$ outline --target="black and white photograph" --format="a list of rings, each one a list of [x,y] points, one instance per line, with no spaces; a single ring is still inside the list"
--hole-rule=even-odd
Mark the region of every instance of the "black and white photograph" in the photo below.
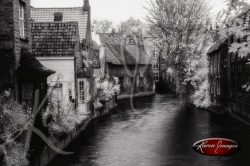
[[[250,166],[250,0],[0,0],[0,166]]]

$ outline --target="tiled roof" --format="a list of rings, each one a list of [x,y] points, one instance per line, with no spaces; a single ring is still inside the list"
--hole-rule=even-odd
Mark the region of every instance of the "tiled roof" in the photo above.
[[[143,45],[141,46],[139,46],[140,51],[140,55],[136,55],[139,53],[137,53],[138,51],[137,47],[134,45],[127,45],[126,47],[126,51],[131,55],[135,58],[133,59],[137,59],[137,56],[139,56],[139,63],[137,63],[141,65],[146,64],[144,65],[149,64],[150,64],[150,58],[147,54],[145,49]]]
[[[138,49],[140,50],[140,58],[138,63],[136,64],[141,65],[151,64],[150,63],[150,58],[147,54],[144,46],[143,43],[138,45],[138,47],[136,45],[132,44],[128,44],[125,46],[121,46],[122,40],[122,34],[118,33],[101,33],[99,34],[101,42],[101,43],[105,45],[109,48],[110,52],[108,51],[105,53],[107,62],[112,63],[117,65],[121,65],[125,63],[129,65],[135,65],[136,63],[136,59],[138,55]],[[124,54],[122,54],[122,50],[124,50]]]
[[[111,63],[117,65],[121,65],[125,64],[130,65],[136,65],[136,60],[137,56],[138,48],[137,50],[136,46],[124,46],[116,45],[106,44],[110,51],[106,51],[105,54],[106,59],[107,63]],[[140,65],[144,65],[149,64],[149,57],[147,56],[145,51],[141,51],[140,59],[138,63],[137,64]],[[121,52],[124,51],[123,53]]]
[[[73,22],[78,22],[79,28],[80,40],[86,39],[87,27],[89,14],[88,11],[84,11],[83,7],[75,7],[71,8],[31,8],[31,19],[35,22],[54,22],[54,13],[57,12],[61,12],[63,15],[63,22],[70,22],[75,21]]]
[[[21,54],[21,56],[20,63],[17,71],[20,77],[21,76],[38,76],[43,75],[48,76],[55,73],[55,72],[43,66],[31,53],[25,52]]]
[[[107,44],[107,46],[115,57],[119,62],[120,65],[126,64],[129,65],[134,65],[136,64],[136,60],[134,58],[125,48],[126,47],[122,47],[119,45],[113,45]],[[124,51],[123,55],[122,52],[122,51]],[[107,56],[109,56],[108,54]]]
[[[32,23],[31,25],[32,47],[32,51],[35,56],[74,56],[75,54],[75,50],[77,47],[77,43],[79,43],[79,39],[78,24],[77,22],[52,22],[54,23],[49,22],[45,23],[43,22],[37,23],[39,22],[35,23]]]

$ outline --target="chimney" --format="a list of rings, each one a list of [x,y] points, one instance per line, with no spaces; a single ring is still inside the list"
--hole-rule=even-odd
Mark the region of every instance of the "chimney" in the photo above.
[[[63,20],[63,14],[60,12],[55,12],[54,15],[54,20],[55,22],[59,22]]]
[[[113,27],[111,30],[111,34],[116,34],[116,31]]]
[[[85,10],[89,10],[90,8],[89,0],[84,0],[83,9]]]

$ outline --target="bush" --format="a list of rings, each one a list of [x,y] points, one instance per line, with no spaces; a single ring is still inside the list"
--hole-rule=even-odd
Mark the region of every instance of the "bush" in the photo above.
[[[2,162],[2,165],[8,165],[6,166],[13,165],[26,165],[29,163],[28,162],[25,157],[24,152],[25,152],[24,145],[24,139],[22,130],[24,130],[25,126],[28,124],[31,117],[31,109],[17,103],[13,100],[4,96],[0,96],[1,100],[0,107],[0,141],[1,139],[0,148],[0,153],[2,156],[0,163]]]
[[[53,106],[54,104],[50,102],[46,110],[43,115],[43,121],[46,122],[48,121],[47,127],[48,125],[49,134],[54,137],[58,138],[63,135],[69,133],[75,129],[77,125],[78,125],[82,122],[83,118],[80,115],[79,111],[75,110],[74,105],[73,103],[69,103],[61,107],[63,108],[59,110]]]
[[[97,95],[97,99],[102,100],[103,100],[103,97],[106,101],[107,100],[111,99],[114,95],[116,95],[120,94],[120,88],[119,79],[115,77],[113,78],[108,78],[104,77],[102,78],[97,78],[96,81],[96,86],[98,94]]]

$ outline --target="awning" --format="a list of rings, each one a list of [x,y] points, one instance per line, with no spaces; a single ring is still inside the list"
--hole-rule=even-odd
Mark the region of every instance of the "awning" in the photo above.
[[[53,71],[47,68],[40,63],[31,53],[27,52],[22,52],[21,55],[21,57],[18,69],[17,68],[17,73],[20,77],[25,76],[33,76],[37,77],[44,76],[48,77],[50,75],[55,73],[55,71]]]

